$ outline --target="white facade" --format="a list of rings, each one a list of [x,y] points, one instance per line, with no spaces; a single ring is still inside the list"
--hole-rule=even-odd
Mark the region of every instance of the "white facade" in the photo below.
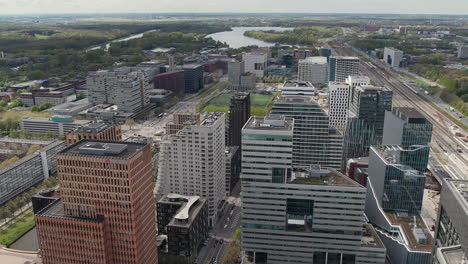
[[[350,91],[350,87],[347,83],[339,82],[330,82],[329,87],[329,108],[330,126],[334,127],[340,130],[340,131],[344,131],[346,127],[348,117],[349,101]]]
[[[465,59],[463,58],[468,58],[468,46],[460,46],[459,48],[458,46],[458,50],[457,54],[458,58]]]
[[[393,67],[399,67],[400,65],[400,63],[403,57],[403,52],[397,49],[393,48],[385,47],[384,50],[384,60],[385,62]]]
[[[298,64],[298,77],[299,81],[307,81],[313,84],[326,84],[328,81],[328,68],[327,57],[316,56],[314,57],[309,57],[303,60],[300,60]]]
[[[285,82],[281,88],[281,94],[284,95],[301,95],[314,96],[315,92],[315,87],[309,82],[304,81],[300,81],[298,82]]]
[[[201,123],[187,127],[181,130],[174,135],[168,135],[163,138],[160,145],[161,148],[159,156],[160,160],[156,188],[156,195],[158,198],[170,193],[175,193],[192,196],[199,196],[207,198],[210,220],[210,224],[213,225],[217,218],[218,207],[225,194],[225,113],[213,113],[205,116]]]
[[[354,88],[354,87],[366,85],[370,85],[370,78],[367,76],[353,75],[351,75],[347,77],[345,81],[349,86]]]
[[[292,142],[295,120],[277,115],[271,115],[267,117],[251,117],[244,127],[242,133],[242,191],[241,195],[242,203],[241,225],[242,229],[242,250],[253,257],[266,259],[268,264],[300,263],[304,264],[319,263],[334,264],[332,263],[385,264],[385,250],[373,229],[365,225],[364,212],[366,188],[356,183],[337,172],[332,170],[316,168],[309,170],[293,170],[292,163],[293,146]],[[364,234],[363,225],[368,230],[370,234]]]
[[[244,71],[245,73],[249,72],[253,73],[258,77],[264,77],[267,66],[268,55],[267,53],[255,52],[251,52],[249,53],[244,53],[242,57],[242,61],[244,62]]]

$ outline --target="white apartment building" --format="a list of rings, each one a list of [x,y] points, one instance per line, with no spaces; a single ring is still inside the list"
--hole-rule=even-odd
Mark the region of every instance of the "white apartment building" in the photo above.
[[[341,82],[329,82],[329,116],[330,126],[334,127],[341,131],[345,131],[348,118],[349,102],[350,91],[350,87],[347,83]]]
[[[309,57],[303,60],[299,60],[298,67],[298,77],[299,81],[305,81],[309,82],[313,84],[326,84],[328,81],[328,65],[326,57],[318,56],[313,57]]]
[[[164,195],[171,193],[177,193],[182,195],[206,197],[208,203],[210,224],[213,225],[217,219],[217,215],[220,204],[224,197],[225,193],[225,113],[212,113],[204,116],[200,122],[181,129],[176,134],[164,136],[160,144],[159,165],[158,176],[155,193],[158,199]]]
[[[244,53],[242,57],[242,61],[244,62],[244,71],[245,73],[249,72],[253,73],[258,77],[264,77],[267,66],[268,55],[267,53],[257,52],[250,52],[248,53]]]

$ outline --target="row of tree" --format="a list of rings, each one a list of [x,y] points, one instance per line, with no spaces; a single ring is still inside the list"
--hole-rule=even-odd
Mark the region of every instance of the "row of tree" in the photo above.
[[[47,188],[51,188],[57,186],[58,182],[55,177],[51,177],[41,182],[41,183],[11,200],[5,204],[0,207],[0,222],[4,222],[8,219],[14,217],[15,213],[19,210],[23,211],[24,207],[31,202],[31,197],[41,190]]]

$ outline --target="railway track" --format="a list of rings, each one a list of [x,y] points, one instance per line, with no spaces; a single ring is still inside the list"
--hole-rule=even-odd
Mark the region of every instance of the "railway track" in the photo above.
[[[391,76],[389,77],[383,72],[376,67],[372,67],[368,64],[362,61],[361,60],[360,70],[363,74],[369,76],[376,85],[385,86],[391,88],[394,92],[394,103],[400,107],[411,107],[420,111],[433,125],[433,142],[435,141],[441,147],[444,152],[454,155],[458,160],[462,162],[461,175],[457,176],[460,178],[464,178],[468,177],[468,171],[465,170],[468,161],[463,154],[457,151],[457,146],[460,144],[450,131],[450,127],[456,124],[440,113],[428,102],[422,98],[413,90],[408,87],[399,80]],[[346,55],[355,55],[352,50],[345,48],[341,48],[336,50],[338,50]],[[456,166],[461,164],[452,164]]]

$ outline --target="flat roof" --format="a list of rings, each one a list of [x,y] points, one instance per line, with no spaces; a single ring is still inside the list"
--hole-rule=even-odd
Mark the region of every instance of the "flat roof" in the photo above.
[[[302,104],[310,104],[315,103],[315,101],[312,96],[298,95],[282,95],[274,102],[277,103],[285,103],[289,104],[293,103]]]
[[[410,167],[405,165],[401,165],[400,163],[399,156],[400,158],[400,153],[408,151],[415,151],[419,149],[426,148],[428,148],[428,146],[422,145],[415,145],[405,148],[404,148],[399,145],[383,145],[379,146],[371,146],[371,148],[375,150],[376,154],[377,154],[384,160],[386,164],[391,165],[397,166],[400,170],[405,170],[409,171],[414,169]]]
[[[287,87],[300,87],[315,88],[310,82],[304,81],[287,81],[289,82],[285,82],[282,87],[284,88]]]
[[[392,112],[394,113],[398,113],[398,112],[409,118],[421,118],[425,119],[425,118],[419,111],[414,108],[406,107],[395,107],[397,108],[393,108]]]
[[[300,167],[294,168],[291,177],[287,183],[294,184],[319,185],[337,186],[354,187],[363,187],[363,186],[352,180],[347,177],[341,173],[333,169],[326,168],[322,168],[319,166],[311,166],[307,167]]]
[[[200,64],[186,64],[181,67],[184,69],[194,69],[204,66]]]
[[[361,246],[365,247],[380,248],[384,248],[384,246],[382,242],[378,236],[375,230],[372,225],[368,224],[364,224],[363,226],[363,230],[361,240]]]
[[[387,219],[389,219],[392,225],[396,225],[400,226],[403,231],[405,237],[408,242],[408,245],[411,250],[431,252],[432,248],[433,239],[431,234],[421,217],[421,216],[417,214],[399,213],[388,211],[385,212]],[[414,229],[418,229],[419,234],[424,234],[425,238],[425,243],[420,243],[415,235]]]
[[[104,221],[104,217],[98,217],[97,219],[87,218],[83,218],[68,216],[64,214],[63,207],[61,199],[56,199],[56,201],[54,201],[50,204],[38,212],[36,215],[39,216],[58,218],[73,220],[78,221],[100,222]]]
[[[468,180],[450,179],[445,179],[445,180],[447,184],[454,193],[457,198],[462,202],[462,206],[464,207],[466,212],[468,212]]]
[[[356,87],[356,90],[367,91],[375,90],[378,91],[392,91],[392,90],[386,87],[381,86],[367,85],[362,85],[364,86],[360,86]]]
[[[275,115],[271,114],[264,117],[258,117],[254,116],[250,117],[246,124],[245,123],[244,129],[267,130],[272,130],[293,131],[293,125],[294,119],[285,117],[281,115]]]
[[[89,123],[79,127],[74,130],[73,133],[92,133],[94,134],[99,133],[113,126],[112,124],[101,122],[95,122],[93,123]]]
[[[127,159],[131,158],[135,154],[143,149],[147,144],[135,142],[117,141],[109,141],[87,140],[83,140],[61,151],[59,154],[70,154],[84,156],[111,157],[109,158],[115,157]]]

